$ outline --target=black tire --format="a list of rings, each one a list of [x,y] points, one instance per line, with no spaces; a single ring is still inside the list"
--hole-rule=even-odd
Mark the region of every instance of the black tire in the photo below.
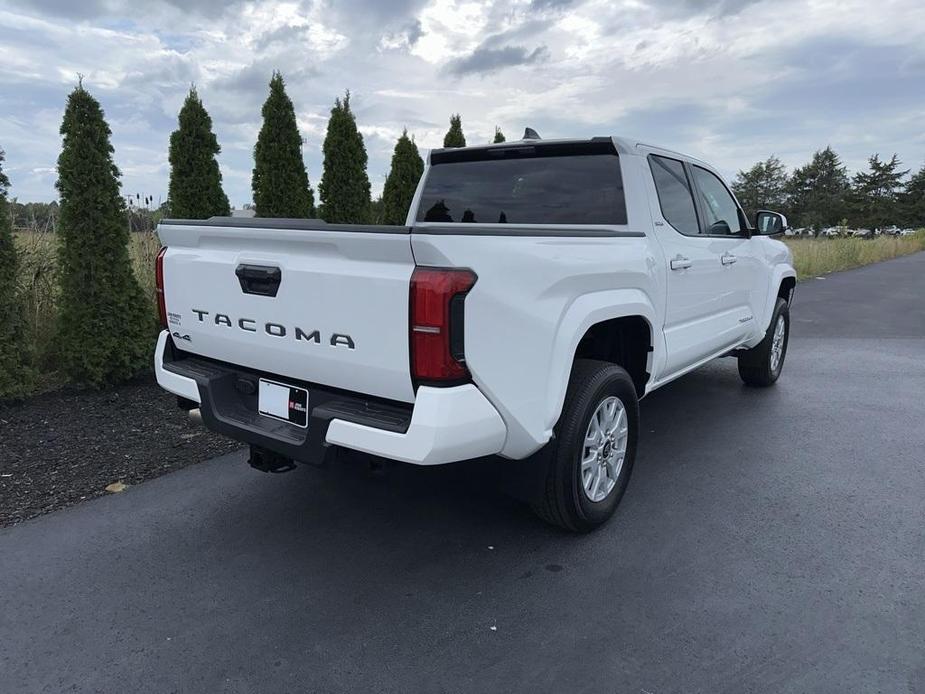
[[[746,385],[757,387],[768,387],[777,381],[781,373],[786,356],[789,339],[790,322],[789,305],[786,300],[778,297],[768,329],[762,342],[738,356],[738,369],[741,378]],[[772,348],[775,330],[781,319],[784,325],[782,352],[776,366],[772,364]]]
[[[574,532],[588,532],[600,526],[612,516],[620,501],[628,483],[635,458],[639,416],[637,395],[632,379],[624,369],[609,362],[579,359],[574,364],[561,416],[555,430],[556,436],[547,460],[540,501],[534,504],[534,509],[539,516],[550,523]],[[582,478],[582,461],[585,437],[592,416],[600,405],[611,396],[616,396],[622,404],[626,415],[626,450],[614,486],[604,498],[593,502],[585,490]]]

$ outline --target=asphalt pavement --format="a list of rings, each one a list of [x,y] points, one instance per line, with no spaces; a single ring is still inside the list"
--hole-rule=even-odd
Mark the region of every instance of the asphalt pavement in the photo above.
[[[793,309],[793,335],[781,382],[769,390],[742,387],[733,359],[718,360],[643,400],[640,451],[629,489],[613,521],[596,533],[579,537],[545,526],[522,505],[483,483],[483,470],[470,466],[424,469],[400,466],[384,474],[371,474],[359,459],[326,470],[305,466],[282,476],[251,471],[239,453],[199,464],[135,487],[0,531],[0,693],[25,692],[713,692],[925,692],[925,253],[799,284]]]

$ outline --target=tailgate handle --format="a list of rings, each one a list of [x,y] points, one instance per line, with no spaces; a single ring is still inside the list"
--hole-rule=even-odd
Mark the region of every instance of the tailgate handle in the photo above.
[[[281,280],[281,272],[280,267],[243,264],[239,264],[234,272],[239,280],[242,291],[247,294],[276,297]]]

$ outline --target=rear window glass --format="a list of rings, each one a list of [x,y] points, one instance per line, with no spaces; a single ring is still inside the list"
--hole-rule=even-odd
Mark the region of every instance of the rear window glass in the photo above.
[[[550,224],[591,224],[610,225],[627,223],[624,191],[618,156],[614,153],[592,154],[563,153],[561,149],[554,150],[552,155],[544,153],[542,145],[503,152],[496,150],[442,155],[458,159],[438,162],[436,153],[429,172],[418,210],[418,222]]]

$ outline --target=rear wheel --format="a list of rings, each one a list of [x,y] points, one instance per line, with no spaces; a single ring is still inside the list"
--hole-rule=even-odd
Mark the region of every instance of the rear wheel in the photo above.
[[[545,471],[542,498],[534,507],[538,514],[548,522],[576,532],[587,532],[603,524],[614,512],[626,488],[634,462],[638,427],[638,400],[632,379],[624,369],[611,363],[591,360],[577,360],[574,365],[562,413]]]
[[[738,356],[738,370],[743,381],[748,385],[758,387],[767,387],[776,382],[782,370],[789,340],[789,305],[783,298],[778,298],[771,321],[765,336],[761,343]]]

